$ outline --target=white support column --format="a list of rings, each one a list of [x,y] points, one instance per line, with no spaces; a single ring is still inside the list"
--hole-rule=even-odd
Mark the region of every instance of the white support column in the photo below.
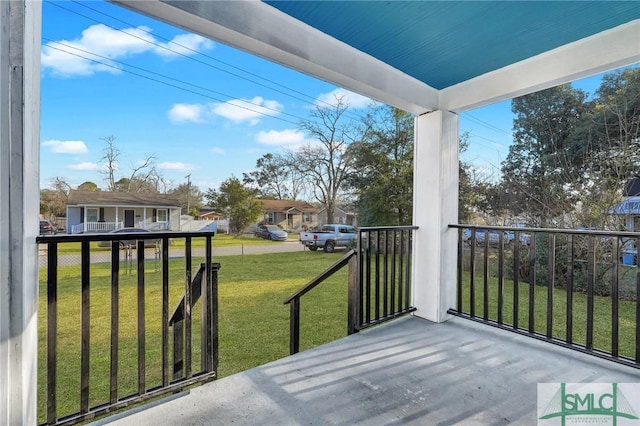
[[[435,111],[415,118],[414,151],[414,202],[413,221],[419,228],[416,232],[414,243],[413,262],[413,283],[414,305],[417,309],[416,315],[437,322],[445,321],[449,316],[446,311],[455,306],[456,280],[457,233],[455,229],[449,229],[448,224],[457,223],[458,211],[458,183],[459,179],[458,150],[458,115],[445,111]]]
[[[35,240],[38,234],[39,188],[39,114],[40,82],[41,2],[26,0],[0,1],[0,290],[0,425],[36,425],[36,414],[38,337],[37,328],[38,284],[38,250]]]

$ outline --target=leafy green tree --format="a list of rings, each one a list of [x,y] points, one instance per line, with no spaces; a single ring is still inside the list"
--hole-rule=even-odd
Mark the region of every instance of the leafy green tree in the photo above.
[[[296,199],[292,195],[290,179],[291,175],[291,170],[287,161],[282,156],[266,153],[256,161],[256,169],[248,173],[243,173],[243,183],[250,185],[256,185],[259,189],[261,198],[269,198],[281,200],[291,198]]]
[[[380,106],[371,110],[363,120],[366,130],[361,141],[351,144],[349,148],[350,154],[353,159],[352,169],[348,181],[349,186],[357,196],[357,205],[360,224],[367,226],[376,225],[409,225],[412,221],[413,173],[413,115],[389,106]]]
[[[184,183],[169,192],[169,194],[177,195],[179,198],[182,206],[182,210],[187,214],[197,216],[198,211],[203,207],[203,200],[204,194],[197,186],[190,184]]]
[[[149,193],[156,193],[158,192],[153,182],[152,182],[141,177],[137,177],[129,178],[124,177],[116,181],[113,188],[113,192],[126,192]]]
[[[94,192],[101,191],[101,190],[98,186],[98,185],[93,182],[89,181],[87,181],[80,184],[77,188],[77,190],[84,191],[89,191]]]
[[[630,179],[638,175],[640,168],[640,68],[631,68],[607,74],[603,77],[601,84],[589,106],[588,112],[584,115],[574,137],[575,150],[584,155],[586,161],[582,164],[580,201],[584,208],[578,211],[578,221],[585,226],[616,229],[622,227],[625,218],[601,214],[622,200],[624,184]]]
[[[249,225],[257,220],[264,212],[261,203],[256,200],[257,191],[247,187],[234,176],[222,182],[218,190],[209,189],[205,195],[211,207],[217,211],[222,213],[228,218],[230,232],[235,235],[241,234]]]
[[[40,213],[47,217],[62,217],[66,216],[66,209],[69,191],[71,190],[71,186],[67,183],[65,179],[61,177],[55,177],[51,183],[51,189],[42,189],[40,192]]]
[[[514,120],[514,142],[510,147],[508,156],[502,164],[504,190],[510,194],[513,213],[517,215],[526,215],[531,223],[541,226],[548,226],[551,220],[574,208],[576,198],[571,186],[579,180],[579,175],[576,171],[584,157],[576,154],[572,148],[574,133],[586,108],[585,101],[587,94],[568,85],[562,85],[518,98],[512,99],[512,110],[516,116]]]

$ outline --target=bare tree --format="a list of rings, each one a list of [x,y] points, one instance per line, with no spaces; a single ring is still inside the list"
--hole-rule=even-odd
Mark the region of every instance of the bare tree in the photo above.
[[[116,191],[116,183],[115,172],[117,169],[117,161],[120,155],[120,151],[115,144],[115,137],[112,135],[100,139],[106,143],[100,162],[104,162],[106,169],[103,173],[107,182],[107,187],[108,191]]]
[[[120,150],[116,145],[116,138],[111,135],[100,139],[106,143],[101,159],[105,166],[105,170],[103,173],[107,182],[107,190],[113,192],[158,192],[158,182],[163,179],[159,175],[155,167],[156,156],[151,154],[136,165],[131,165],[131,172],[128,178],[116,179],[116,172],[118,169],[118,160],[121,154]]]
[[[153,154],[138,163],[138,166],[132,166],[132,171],[128,179],[129,185],[126,192],[148,192],[149,189],[155,188],[154,182],[157,174],[155,167],[156,156]],[[134,186],[135,182],[140,184]]]
[[[334,214],[337,200],[342,191],[351,168],[353,161],[347,148],[351,142],[358,140],[361,132],[354,123],[345,121],[344,114],[348,110],[348,106],[343,97],[336,97],[336,104],[332,107],[317,107],[311,114],[311,118],[301,123],[300,128],[313,140],[317,141],[317,144],[310,144],[303,147],[299,151],[289,153],[290,164],[297,171],[304,181],[309,182],[316,198],[326,209],[328,223],[334,222]]]

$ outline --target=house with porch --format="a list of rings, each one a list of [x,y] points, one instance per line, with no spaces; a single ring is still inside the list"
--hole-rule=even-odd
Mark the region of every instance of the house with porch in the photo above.
[[[156,231],[175,231],[180,230],[180,217],[181,205],[178,198],[170,195],[162,194],[71,190],[68,197],[67,206],[67,233],[72,234],[92,232],[107,232],[118,229],[127,228],[141,228]]]
[[[306,201],[284,200],[259,200],[262,204],[264,211],[263,222],[279,226],[289,232],[311,229],[318,225],[318,209]]]
[[[637,2],[613,1],[571,2],[434,2],[158,1],[114,0],[118,4],[415,114],[413,235],[387,240],[387,229],[368,237],[367,243],[384,249],[357,253],[375,260],[393,247],[410,285],[393,302],[409,302],[411,316],[244,373],[209,383],[121,419],[113,419],[114,424],[263,424],[266,420],[276,424],[534,424],[545,414],[536,412],[536,396],[548,397],[542,407],[560,407],[566,384],[610,383],[607,395],[624,394],[623,385],[640,382],[640,349],[637,317],[625,323],[635,337],[633,350],[619,354],[618,303],[611,303],[608,354],[594,350],[594,293],[589,294],[582,324],[586,343],[577,346],[572,340],[572,306],[558,313],[553,284],[540,293],[531,285],[513,286],[532,296],[522,302],[514,295],[510,313],[488,321],[488,298],[474,297],[486,287],[472,280],[462,283],[460,234],[467,225],[458,224],[459,115],[473,109],[640,62],[640,9]],[[80,240],[79,235],[38,237],[37,215],[39,200],[41,1],[17,0],[0,3],[0,273],[0,425],[37,425],[38,366],[40,313],[38,244],[55,244],[59,239]],[[87,419],[98,411],[90,406],[90,331],[90,305],[83,303],[82,365],[80,413]],[[138,402],[157,397],[157,389],[145,385],[145,353],[161,351],[168,366],[168,333],[164,333],[163,349],[145,347],[144,332],[139,332]],[[118,349],[112,345],[112,373],[106,408],[128,406],[131,402],[118,387]],[[49,388],[44,393],[51,399],[57,394],[55,333],[47,335]],[[355,311],[360,320],[386,316],[377,299]],[[548,308],[543,319],[518,322],[521,315],[541,302]],[[56,325],[56,287],[48,287],[47,324]],[[207,307],[201,340],[217,346],[209,332],[217,329]],[[90,255],[83,256],[83,299],[89,299]],[[547,413],[563,424],[572,416],[563,410]],[[186,369],[184,385],[191,386],[201,377]],[[50,424],[57,424],[55,399],[48,409]],[[559,385],[550,391],[537,393],[539,382]],[[201,357],[208,371],[218,364],[214,358]],[[161,387],[171,387],[169,369],[164,370]],[[144,304],[139,305],[140,324],[144,324]],[[617,400],[607,407],[629,408]],[[567,330],[561,342],[555,328]],[[189,365],[191,354],[186,350],[183,365]],[[112,327],[113,342],[122,331]],[[191,334],[187,324],[178,336]],[[547,271],[552,283],[555,271],[551,266]],[[588,231],[573,231],[595,240]],[[115,310],[113,324],[122,313]],[[169,312],[168,299],[161,310]],[[54,259],[48,270],[56,272]],[[292,332],[301,324],[292,321]],[[114,266],[112,280],[119,277]],[[566,324],[553,323],[566,317]]]

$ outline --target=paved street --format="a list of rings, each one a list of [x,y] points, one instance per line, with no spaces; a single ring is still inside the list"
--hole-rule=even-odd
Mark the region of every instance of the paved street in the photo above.
[[[246,255],[254,254],[286,252],[303,251],[304,247],[296,240],[291,240],[283,242],[265,242],[265,244],[255,245],[224,247],[216,247],[214,239],[213,248],[213,256]],[[80,264],[80,253],[76,254],[62,254],[58,256],[58,265],[76,265]],[[111,252],[107,250],[91,253],[91,263],[99,263],[110,262]],[[45,245],[41,245],[39,252],[39,266],[46,266],[47,259],[46,255],[47,251]],[[184,257],[184,249],[170,249],[169,254],[170,258],[176,258]],[[204,247],[197,247],[192,250],[192,257],[204,257]],[[154,248],[145,248],[145,258],[154,259],[156,255]],[[126,260],[127,250],[121,250],[121,260]],[[135,257],[135,250],[132,255]]]

